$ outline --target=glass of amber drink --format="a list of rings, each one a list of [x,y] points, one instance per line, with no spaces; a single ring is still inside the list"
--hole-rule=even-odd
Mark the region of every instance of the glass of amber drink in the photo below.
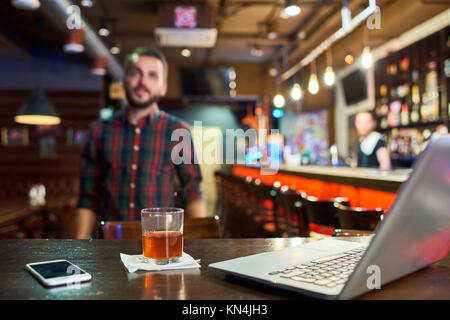
[[[161,265],[180,261],[183,251],[183,228],[184,210],[179,208],[146,208],[141,211],[142,239],[143,255],[146,262],[150,262]]]

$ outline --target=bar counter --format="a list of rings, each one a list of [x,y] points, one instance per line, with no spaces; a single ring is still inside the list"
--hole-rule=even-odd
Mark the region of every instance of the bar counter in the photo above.
[[[129,274],[120,260],[119,253],[141,254],[141,240],[61,240],[57,239],[21,240],[0,240],[0,288],[0,299],[36,299],[40,300],[63,299],[91,300],[102,299],[125,300],[134,299],[213,300],[252,300],[305,299],[305,296],[255,283],[228,278],[222,273],[208,268],[208,264],[252,254],[276,250],[316,240],[316,238],[273,238],[269,239],[215,239],[185,240],[185,251],[197,259],[201,259],[201,268],[174,271],[152,272],[139,271]],[[428,267],[360,297],[357,299],[450,299],[450,255],[444,259]],[[79,288],[66,286],[50,289],[45,288],[25,270],[26,263],[66,258],[92,275],[92,280]],[[342,239],[361,242],[370,241],[367,237],[341,238]]]
[[[272,184],[277,181],[290,186],[295,186],[297,190],[303,190],[309,195],[315,196],[320,198],[349,197],[352,206],[372,208],[380,207],[387,210],[391,205],[401,184],[408,179],[411,169],[400,169],[388,171],[381,171],[376,169],[320,166],[293,166],[281,165],[277,172],[273,175],[261,174],[261,169],[253,166],[244,166],[234,165],[232,171],[235,175],[242,176],[251,176],[254,178],[260,178],[264,183]]]

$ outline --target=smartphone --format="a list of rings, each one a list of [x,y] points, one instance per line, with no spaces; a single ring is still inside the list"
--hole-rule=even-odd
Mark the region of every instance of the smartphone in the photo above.
[[[49,261],[30,263],[26,265],[26,269],[43,284],[50,287],[63,285],[66,284],[74,284],[83,282],[91,280],[92,276],[88,273],[77,266],[66,260],[53,260]]]

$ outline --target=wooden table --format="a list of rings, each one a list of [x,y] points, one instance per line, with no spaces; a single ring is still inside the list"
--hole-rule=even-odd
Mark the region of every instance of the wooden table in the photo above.
[[[219,239],[185,240],[185,251],[195,258],[202,258],[202,268],[182,271],[149,272],[139,271],[135,273],[128,273],[119,258],[119,253],[136,254],[141,253],[141,242],[134,240],[62,240],[56,239],[4,240],[0,241],[0,287],[9,289],[0,291],[0,299],[119,299],[124,300],[133,299],[153,299],[226,300],[303,299],[307,297],[286,291],[274,289],[267,286],[225,278],[224,274],[207,268],[208,264],[228,259],[268,251],[275,250],[317,239],[310,238],[273,238],[271,239]],[[377,290],[364,295],[359,299],[450,299],[450,255],[444,260]],[[25,263],[49,260],[53,259],[68,259],[93,275],[93,280],[77,289],[66,288],[45,289],[25,269]],[[368,241],[361,237],[349,239],[355,241]]]

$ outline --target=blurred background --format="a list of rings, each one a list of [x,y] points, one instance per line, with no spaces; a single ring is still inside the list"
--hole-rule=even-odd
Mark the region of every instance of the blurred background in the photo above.
[[[435,131],[448,129],[450,112],[448,95],[450,88],[450,2],[443,0],[313,0],[295,1],[273,0],[210,0],[206,1],[108,0],[6,0],[0,2],[0,238],[54,237],[69,238],[73,231],[73,209],[77,198],[81,152],[92,121],[110,118],[125,106],[122,82],[124,57],[138,46],[155,45],[165,53],[169,62],[168,93],[160,102],[160,108],[194,125],[194,121],[202,121],[202,126],[219,139],[224,138],[226,129],[280,129],[281,138],[271,137],[284,148],[277,160],[290,165],[330,165],[330,147],[335,146],[339,156],[339,165],[347,166],[355,139],[353,120],[357,111],[370,109],[375,111],[378,131],[385,135],[395,168],[409,168]],[[208,205],[208,215],[215,215],[217,194],[214,172],[223,165],[202,163],[203,185]],[[20,117],[26,108],[36,108],[49,117],[36,120],[31,124]],[[245,151],[248,164],[259,159],[260,150],[237,140]],[[193,131],[194,143],[203,150],[215,141],[205,141],[202,132]],[[227,155],[223,151],[218,157],[224,160]]]

